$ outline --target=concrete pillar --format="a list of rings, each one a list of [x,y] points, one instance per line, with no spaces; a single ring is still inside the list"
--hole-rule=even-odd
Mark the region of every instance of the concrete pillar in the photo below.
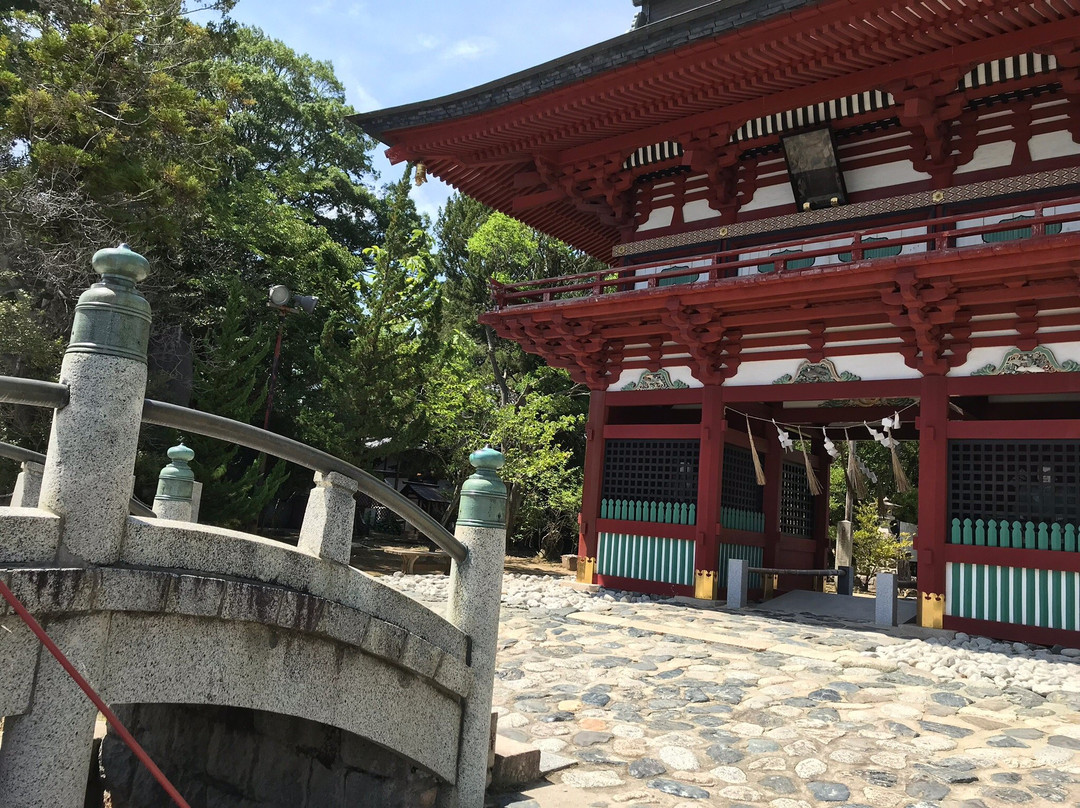
[[[188,464],[194,459],[194,451],[180,443],[166,451],[171,462],[163,468],[159,475],[159,480],[153,508],[158,518],[189,522],[193,521],[193,501],[194,475]]]
[[[300,550],[331,561],[348,564],[350,560],[358,483],[350,478],[337,472],[316,472],[314,476],[315,487],[310,492],[298,544]]]
[[[17,477],[10,503],[11,507],[38,508],[42,477],[44,470],[44,465],[31,461],[24,461],[20,472]]]
[[[463,708],[456,786],[445,790],[440,804],[446,808],[483,808],[487,773],[488,745],[505,548],[506,489],[496,472],[505,462],[502,454],[490,448],[473,452],[469,459],[477,471],[463,484],[455,537],[468,548],[468,555],[463,562],[452,563],[448,600],[448,619],[469,636],[470,660],[473,682]]]
[[[734,609],[740,609],[746,607],[748,598],[749,561],[741,559],[730,559],[728,563],[727,598],[727,607]]]
[[[66,564],[109,564],[117,560],[128,509],[146,382],[146,349],[150,327],[150,307],[134,287],[149,274],[147,260],[123,246],[96,252],[92,266],[103,278],[83,293],[76,307],[71,339],[61,367],[60,381],[70,387],[69,405],[56,411],[52,426],[38,506],[64,518],[59,562]]]
[[[63,532],[56,562],[69,567],[116,562],[128,512],[146,379],[146,353],[150,324],[150,307],[135,289],[135,283],[147,277],[147,260],[123,246],[96,252],[92,266],[104,277],[83,293],[76,307],[71,339],[62,364],[60,381],[70,386],[70,404],[55,412],[41,485],[39,507],[63,518]],[[97,710],[52,657],[42,651],[36,668],[34,689],[27,713],[6,718],[0,754],[0,808],[82,808]],[[108,616],[91,614],[47,622],[45,628],[88,680],[101,686],[108,627]]]
[[[877,573],[876,580],[875,621],[876,625],[894,626],[898,625],[898,590],[896,573]]]
[[[852,523],[847,520],[843,520],[837,523],[837,529],[835,547],[835,558],[834,563],[836,568],[852,566],[853,562]]]

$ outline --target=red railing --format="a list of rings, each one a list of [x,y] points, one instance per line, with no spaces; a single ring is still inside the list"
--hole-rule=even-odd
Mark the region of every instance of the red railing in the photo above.
[[[599,271],[505,284],[491,280],[492,294],[496,310],[519,305],[657,288],[683,278],[696,277],[694,282],[721,282],[740,276],[740,270],[755,268],[755,274],[789,273],[809,269],[821,258],[831,259],[825,264],[851,264],[882,259],[881,253],[894,250],[893,257],[909,245],[920,245],[922,252],[979,247],[987,244],[957,245],[957,239],[998,235],[997,239],[981,239],[989,243],[1025,238],[1039,238],[1060,233],[1065,223],[1080,223],[1080,210],[1047,214],[1046,209],[1080,204],[1080,196],[1063,199],[919,220],[910,220],[877,227],[764,244],[745,245],[740,248]],[[987,224],[981,219],[1003,216],[1003,221]],[[894,235],[899,231],[914,229],[921,232],[905,235]],[[768,271],[760,268],[767,265],[773,266]]]

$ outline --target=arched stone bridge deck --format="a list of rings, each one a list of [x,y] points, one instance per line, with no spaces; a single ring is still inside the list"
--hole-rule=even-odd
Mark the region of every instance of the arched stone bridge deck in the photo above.
[[[450,784],[455,780],[462,709],[473,679],[467,661],[468,637],[443,618],[358,570],[313,556],[292,547],[239,532],[182,522],[129,517],[116,564],[87,568],[74,559],[59,561],[62,520],[42,509],[14,508],[0,510],[0,574],[25,605],[49,627],[63,625],[66,637],[101,636],[89,623],[107,620],[103,668],[91,679],[109,703],[180,703],[236,706],[309,719],[346,730],[404,755]],[[7,610],[0,611],[0,643],[0,716],[21,715],[30,709],[39,654],[45,654],[28,630]]]

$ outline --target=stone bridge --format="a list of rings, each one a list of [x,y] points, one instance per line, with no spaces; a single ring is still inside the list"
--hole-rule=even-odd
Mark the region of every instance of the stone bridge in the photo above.
[[[49,404],[57,409],[43,468],[27,461],[10,508],[0,508],[0,577],[106,702],[145,726],[162,713],[136,706],[172,705],[187,715],[163,748],[180,743],[204,707],[251,711],[253,716],[298,718],[284,736],[304,725],[363,746],[362,758],[389,754],[417,774],[414,783],[386,790],[379,804],[482,806],[487,766],[492,681],[502,571],[504,490],[495,473],[502,456],[490,451],[473,454],[478,471],[465,486],[456,537],[447,533],[396,492],[335,458],[246,426],[144,402],[149,311],[134,286],[146,273],[146,260],[124,248],[99,251],[93,265],[105,277],[81,298],[58,386],[0,379],[0,400]],[[163,482],[155,506],[159,519],[128,514],[139,427],[143,419],[223,437],[304,463],[316,472],[298,547],[192,522],[191,484],[181,474]],[[12,610],[0,600],[0,808],[77,808],[84,805],[97,710]],[[412,522],[453,556],[450,613],[442,617],[349,565],[355,494],[361,488]],[[190,805],[369,805],[349,797],[349,767],[318,750],[296,771],[297,789],[259,800],[254,785],[216,802],[188,761],[155,760],[161,768],[193,789]],[[253,769],[241,779],[268,775],[257,753],[246,758],[237,749],[204,750],[203,757],[235,755],[235,765],[203,759],[203,769]],[[142,737],[152,739],[154,727],[143,727]]]

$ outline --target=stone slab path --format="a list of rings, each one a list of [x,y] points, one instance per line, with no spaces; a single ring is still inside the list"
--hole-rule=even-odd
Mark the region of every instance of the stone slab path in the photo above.
[[[529,595],[534,608],[503,607],[495,696],[500,733],[578,763],[548,776],[550,782],[491,800],[501,808],[722,805],[809,808],[820,806],[991,808],[1010,805],[1080,805],[1080,667],[1075,657],[1041,653],[1042,659],[1013,657],[1011,646],[971,641],[969,650],[848,625],[834,619],[797,618],[699,609],[669,601],[617,602],[611,597],[583,605],[580,597],[559,609],[557,597]],[[431,602],[438,594],[428,583],[426,593],[412,592]]]

